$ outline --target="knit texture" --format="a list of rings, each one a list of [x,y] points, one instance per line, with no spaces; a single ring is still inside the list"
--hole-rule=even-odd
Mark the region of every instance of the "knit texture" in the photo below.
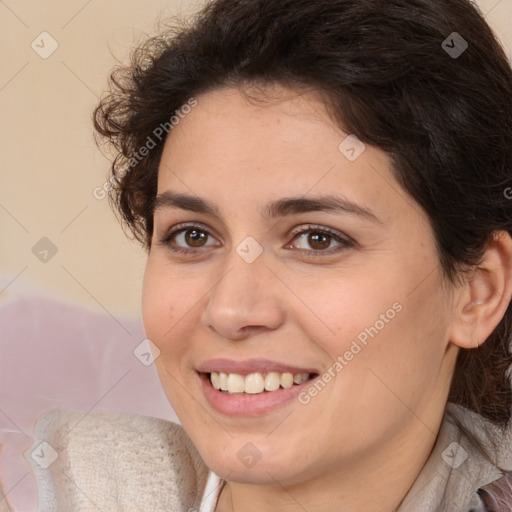
[[[85,413],[78,411],[56,409],[43,413],[36,426],[35,435],[38,440],[25,454],[35,473],[39,491],[39,512],[99,512],[166,512],[198,510],[208,474],[208,470],[181,426],[164,420],[124,413],[110,412]],[[31,452],[49,452],[48,446],[40,445],[41,441],[48,442],[58,455],[56,460],[47,468],[41,467]]]
[[[35,472],[40,495],[39,512],[90,512],[100,510],[104,512],[195,512],[199,510],[209,471],[181,426],[164,420],[124,413],[110,412],[83,412],[57,409],[43,413],[36,426],[36,443],[24,454]],[[397,512],[491,512],[481,497],[483,486],[492,489],[503,475],[501,468],[506,471],[512,470],[512,433],[510,429],[499,429],[478,415],[458,406],[448,404],[444,419],[433,450],[425,466]],[[48,442],[59,456],[46,470],[36,463],[32,454],[41,452],[41,442]]]

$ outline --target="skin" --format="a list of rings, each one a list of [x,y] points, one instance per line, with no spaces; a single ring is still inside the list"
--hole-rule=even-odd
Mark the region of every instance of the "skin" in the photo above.
[[[154,211],[155,227],[144,280],[142,311],[146,334],[161,351],[155,362],[163,388],[186,431],[209,468],[228,481],[221,494],[216,511],[365,511],[391,511],[398,507],[427,461],[439,430],[459,347],[471,347],[487,337],[503,315],[510,292],[510,274],[491,273],[510,264],[510,237],[499,240],[490,255],[488,278],[472,277],[468,284],[450,285],[442,274],[428,218],[393,178],[389,156],[370,145],[353,163],[337,149],[347,135],[331,121],[319,97],[312,92],[300,93],[276,86],[266,88],[264,102],[250,102],[236,89],[222,89],[197,96],[198,104],[172,131],[165,144],[158,176],[158,194],[169,191],[197,196],[213,203],[219,209],[219,216],[168,207]],[[210,358],[243,359],[264,358],[327,372],[363,330],[371,326],[397,302],[403,309],[305,406],[297,400],[262,415],[242,417],[220,414],[206,402],[196,368]],[[267,219],[261,210],[270,201],[292,196],[311,197],[335,193],[373,212],[379,221],[337,211],[314,211]],[[351,247],[327,237],[323,252],[305,235],[294,237],[294,230],[307,231],[311,223],[317,228],[329,228],[356,241]],[[207,235],[205,245],[191,247],[182,232],[166,245],[160,240],[178,224],[195,223]],[[245,262],[235,250],[248,235],[257,240],[264,252],[252,263]],[[236,454],[249,441],[261,452],[261,459],[249,469]],[[192,249],[188,254],[172,251],[172,247]]]

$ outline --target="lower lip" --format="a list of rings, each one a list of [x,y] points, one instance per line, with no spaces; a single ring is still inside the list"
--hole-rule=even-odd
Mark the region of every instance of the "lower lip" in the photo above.
[[[314,378],[287,389],[281,388],[277,390],[269,392],[264,392],[257,394],[232,395],[226,392],[217,390],[213,387],[207,374],[201,373],[199,375],[202,382],[203,391],[208,402],[215,410],[221,413],[232,416],[253,416],[265,414],[278,408],[294,400],[301,391],[310,386]]]

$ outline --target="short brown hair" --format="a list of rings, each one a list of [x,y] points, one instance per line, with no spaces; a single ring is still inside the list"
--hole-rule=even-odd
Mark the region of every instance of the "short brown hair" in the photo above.
[[[171,25],[163,34],[152,38],[134,51],[130,66],[119,67],[111,74],[110,90],[95,110],[94,121],[97,132],[118,151],[111,169],[113,180],[110,200],[126,226],[149,250],[153,228],[153,204],[156,196],[158,168],[165,138],[160,140],[144,159],[133,163],[133,155],[191,96],[222,87],[277,83],[291,87],[308,87],[323,92],[332,116],[344,130],[381,149],[392,157],[394,174],[403,188],[426,211],[436,238],[440,267],[453,282],[462,269],[478,264],[489,241],[498,229],[512,233],[512,71],[503,50],[475,5],[467,0],[279,0],[214,0],[186,24]],[[512,330],[512,309],[510,304],[504,317],[486,342],[476,349],[460,351],[450,393],[449,400],[477,412],[496,423],[504,424],[510,420],[512,397],[508,372],[512,359],[509,347]]]

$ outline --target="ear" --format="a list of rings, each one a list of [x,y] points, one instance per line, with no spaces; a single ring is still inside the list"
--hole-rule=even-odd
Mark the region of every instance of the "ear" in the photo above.
[[[450,341],[459,347],[469,349],[476,348],[488,338],[503,317],[511,300],[512,292],[512,237],[505,231],[497,231],[487,247],[481,261],[465,279],[464,283],[456,290],[454,298],[454,314],[450,329]]]

